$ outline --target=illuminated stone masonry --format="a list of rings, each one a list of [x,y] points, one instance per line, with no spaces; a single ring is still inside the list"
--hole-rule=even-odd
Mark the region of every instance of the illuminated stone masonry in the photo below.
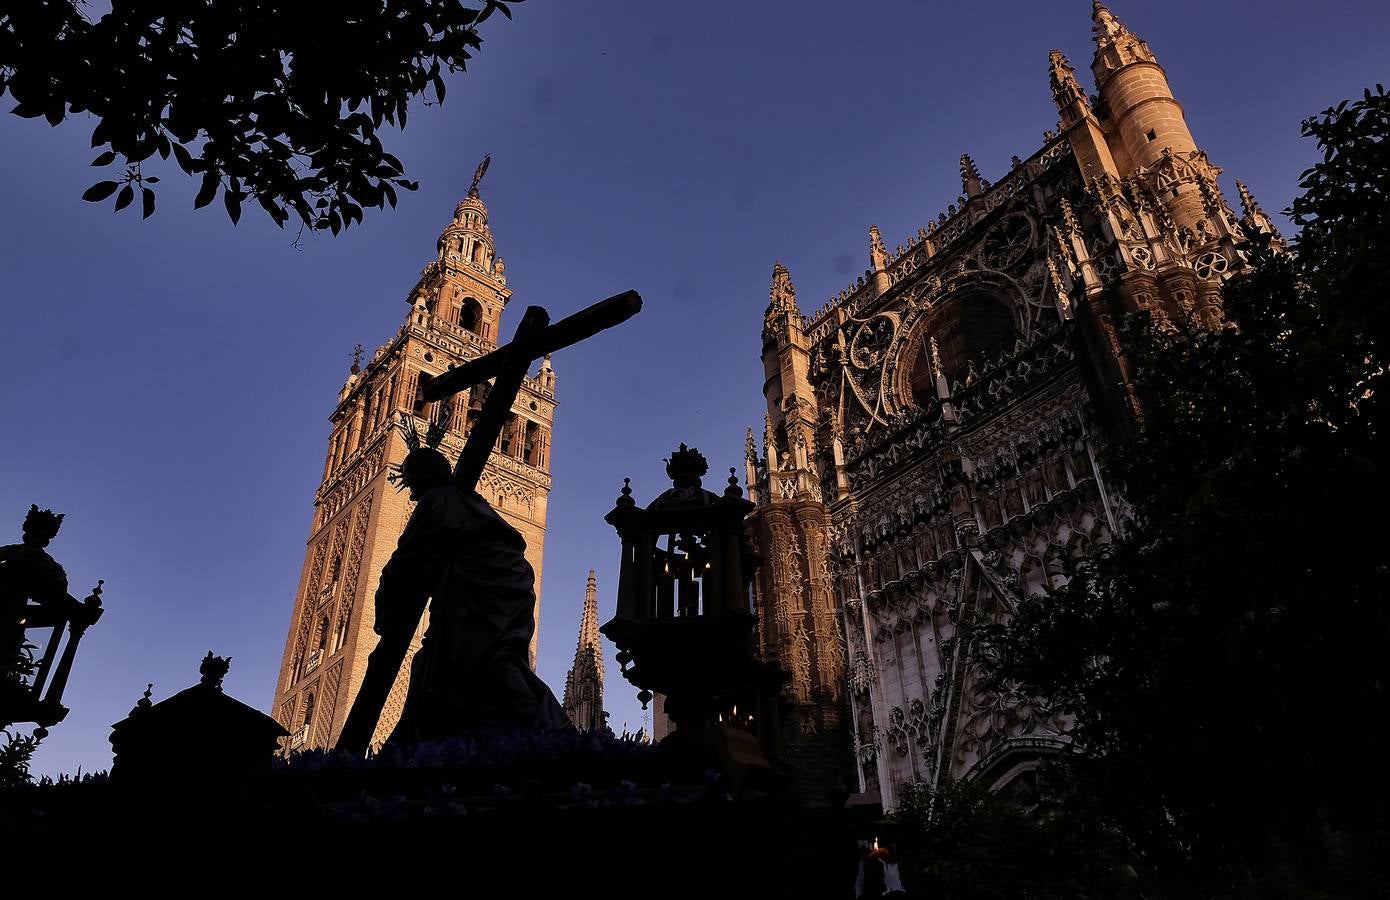
[[[1218,170],[1195,143],[1149,46],[1097,2],[1094,8],[1096,98],[1086,96],[1065,56],[1053,50],[1048,71],[1061,122],[1036,151],[991,185],[968,156],[961,156],[962,197],[892,252],[871,225],[868,271],[809,317],[801,314],[788,268],[776,264],[762,336],[767,410],[761,454],[749,430],[746,475],[764,562],[757,591],[763,652],[790,673],[786,694],[793,711],[787,734],[793,757],[893,806],[903,784],[978,778],[1001,789],[1062,743],[1061,722],[1029,698],[982,686],[969,623],[1008,614],[1022,598],[1065,583],[1064,564],[1113,539],[1127,520],[1126,506],[1106,477],[1106,447],[1124,439],[1136,408],[1117,324],[1130,310],[1151,310],[1159,320],[1211,328],[1223,322],[1219,292],[1223,278],[1243,264],[1241,224],[1273,232],[1273,225],[1241,184],[1242,216],[1231,211],[1216,182]]]
[[[408,452],[395,423],[401,414],[414,415],[422,432],[435,409],[421,397],[421,385],[452,367],[496,349],[500,319],[510,297],[503,260],[498,257],[476,182],[438,239],[437,253],[405,298],[410,308],[399,331],[364,362],[359,353],[332,413],[328,452],[273,704],[278,720],[290,731],[292,748],[332,746],[351,706],[375,643],[372,603],[380,573],[410,515],[410,501],[385,479]],[[537,626],[550,476],[550,449],[556,377],[547,357],[535,377],[525,380],[477,489],[526,539],[526,557],[536,572]],[[485,399],[485,385],[442,402],[453,403],[449,429],[439,448],[455,460]],[[404,699],[410,657],[393,688],[373,740],[379,744],[395,725]],[[412,656],[429,618],[425,616],[412,648]],[[537,642],[533,635],[529,657],[534,668]]]

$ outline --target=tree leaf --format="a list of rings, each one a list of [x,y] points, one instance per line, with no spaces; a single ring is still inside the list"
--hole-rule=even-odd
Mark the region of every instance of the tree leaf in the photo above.
[[[100,154],[92,161],[91,166],[96,167],[110,165],[116,158],[116,153],[113,151],[107,151]]]
[[[210,171],[205,173],[201,187],[194,201],[194,209],[208,205],[215,198],[220,183],[216,173]]]
[[[117,212],[122,209],[133,201],[134,195],[134,189],[132,185],[128,183],[120,190],[117,196],[114,208]]]
[[[155,195],[154,191],[148,188],[142,188],[143,214],[142,218],[148,219],[153,213],[155,208]]]
[[[82,195],[82,199],[91,202],[97,202],[103,200],[116,191],[119,185],[116,181],[102,181],[92,186]]]
[[[224,205],[231,220],[234,225],[238,223],[241,213],[241,195],[227,190],[223,195],[224,199]]]
[[[261,194],[256,197],[258,203],[267,213],[276,222],[277,226],[283,226],[283,221],[284,211],[277,206],[271,196]]]
[[[193,162],[191,154],[182,144],[174,143],[171,148],[177,164],[185,173],[192,174],[193,170],[192,166]]]

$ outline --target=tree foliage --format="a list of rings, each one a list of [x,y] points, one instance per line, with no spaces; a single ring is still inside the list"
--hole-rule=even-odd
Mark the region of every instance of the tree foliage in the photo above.
[[[12,728],[6,713],[15,708],[15,704],[30,693],[33,678],[38,668],[33,656],[34,644],[24,641],[13,658],[0,660],[0,790],[31,783],[29,769],[33,756],[37,750],[40,738],[23,734]]]
[[[1385,512],[1387,473],[1386,385],[1390,327],[1390,99],[1380,87],[1303,123],[1304,134],[1316,140],[1323,159],[1301,176],[1302,194],[1288,211],[1299,235],[1287,253],[1265,236],[1249,233],[1249,267],[1227,283],[1223,296],[1230,325],[1216,332],[1165,330],[1148,321],[1133,323],[1129,336],[1144,415],[1138,441],[1122,451],[1118,474],[1136,519],[1111,551],[1082,565],[1065,589],[1027,604],[995,640],[1000,672],[1075,715],[1075,741],[1085,752],[1070,766],[1077,785],[1135,844],[1149,873],[1181,895],[1199,884],[1205,896],[1385,896],[1388,799],[1381,767],[1389,749],[1386,691],[1390,684],[1390,567]]]
[[[1128,847],[1121,833],[1093,811],[1080,807],[1081,795],[1056,792],[1043,778],[1039,795],[1029,797],[993,795],[977,783],[954,783],[934,792],[922,785],[908,785],[894,814],[892,845],[904,869],[904,884],[912,896],[968,900],[1119,900],[1142,897]]]
[[[461,70],[482,43],[476,27],[496,11],[510,18],[509,6],[522,0],[479,0],[481,8],[470,8],[458,0],[356,0],[268,2],[253,0],[114,0],[108,13],[92,22],[72,0],[20,0],[0,10],[0,97],[8,90],[16,102],[13,113],[58,124],[70,115],[85,113],[96,119],[91,146],[103,149],[91,164],[120,172],[88,189],[83,199],[100,202],[114,196],[117,211],[132,203],[138,191],[144,216],[153,214],[158,176],[143,171],[155,153],[201,181],[194,207],[210,205],[220,192],[228,215],[235,224],[246,201],[256,201],[280,227],[294,214],[309,228],[337,231],[362,220],[364,207],[395,206],[398,189],[415,190],[398,159],[384,149],[379,133],[385,125],[405,128],[410,100],[431,90],[437,103],[445,98],[445,73]]]

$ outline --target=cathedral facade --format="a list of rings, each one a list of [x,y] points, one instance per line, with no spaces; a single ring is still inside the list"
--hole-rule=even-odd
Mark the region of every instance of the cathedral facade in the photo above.
[[[328,451],[272,708],[277,720],[291,732],[290,748],[333,746],[366,671],[367,657],[375,645],[373,600],[381,570],[393,551],[413,508],[407,496],[388,482],[388,475],[409,452],[395,423],[413,416],[421,433],[439,412],[439,402],[451,404],[448,432],[438,448],[455,460],[486,397],[486,383],[444,401],[424,403],[420,389],[430,378],[497,348],[500,319],[511,294],[476,185],[485,167],[481,167],[471,189],[438,239],[437,252],[405,297],[408,308],[402,326],[363,363],[355,362],[332,411]],[[478,485],[478,492],[526,538],[526,556],[536,574],[537,624],[550,476],[550,441],[555,405],[555,374],[547,357],[536,376],[525,381]],[[425,616],[371,741],[378,746],[398,721],[408,681],[409,660],[420,644]],[[537,639],[533,634],[530,657],[534,669]]]
[[[1023,598],[1064,584],[1067,561],[1090,553],[1124,530],[1128,509],[1107,474],[1106,451],[1131,432],[1135,410],[1119,323],[1127,313],[1146,309],[1162,322],[1219,327],[1223,277],[1242,265],[1242,224],[1272,231],[1273,225],[1241,185],[1241,216],[1228,205],[1216,181],[1220,171],[1194,141],[1165,73],[1147,44],[1097,1],[1093,8],[1095,96],[1089,96],[1059,50],[1049,57],[1050,86],[1061,121],[1038,148],[991,184],[967,155],[961,158],[962,197],[893,251],[870,226],[868,272],[810,315],[802,315],[788,268],[776,264],[762,334],[767,414],[760,455],[749,431],[747,467],[755,528],[764,557],[757,592],[764,654],[788,671],[788,741],[800,763],[837,771],[845,784],[894,805],[903,785],[975,779],[1000,789],[1063,743],[1063,724],[1025,696],[988,690],[972,642],[972,623],[1006,617]]]

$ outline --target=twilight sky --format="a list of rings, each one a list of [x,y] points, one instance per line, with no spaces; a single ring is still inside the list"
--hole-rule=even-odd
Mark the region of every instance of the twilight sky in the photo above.
[[[234,657],[225,688],[233,697],[269,710],[324,459],[330,414],[356,342],[372,349],[393,334],[407,312],[405,297],[484,152],[494,157],[481,191],[515,297],[502,325],[507,337],[527,303],[546,305],[554,319],[629,287],[644,294],[646,310],[625,326],[555,356],[558,392],[538,671],[559,695],[574,649],[588,568],[597,568],[601,622],[612,616],[619,544],[603,520],[627,475],[643,505],[664,487],[662,459],[682,440],[706,452],[712,479],[742,460],[744,429],[763,418],[759,333],[774,259],[789,265],[804,312],[817,307],[866,268],[871,222],[891,249],[958,196],[957,157],[971,152],[986,178],[999,180],[1013,154],[1028,158],[1057,119],[1047,82],[1047,51],[1063,48],[1090,89],[1090,4],[1083,0],[945,2],[780,0],[718,6],[617,0],[530,0],[484,26],[485,46],[468,73],[452,78],[445,106],[413,109],[407,133],[384,136],[422,188],[338,237],[306,236],[300,250],[253,205],[234,228],[218,204],[193,212],[195,185],[168,163],[153,219],[78,199],[102,175],[88,167],[91,122],[77,118],[58,127],[0,114],[0,355],[5,393],[0,399],[0,544],[15,541],[30,502],[68,513],[52,549],[79,596],[104,577],[107,614],[83,642],[66,699],[72,711],[37,755],[35,774],[107,769],[109,726],[124,716],[151,680],[157,700],[193,684],[206,650]],[[1237,2],[1113,0],[1111,10],[1152,45],[1233,203],[1239,176],[1272,213],[1287,206],[1315,150],[1299,133],[1299,120],[1387,78],[1390,6],[1369,0]],[[640,727],[643,717],[607,646],[607,704],[615,729]]]

